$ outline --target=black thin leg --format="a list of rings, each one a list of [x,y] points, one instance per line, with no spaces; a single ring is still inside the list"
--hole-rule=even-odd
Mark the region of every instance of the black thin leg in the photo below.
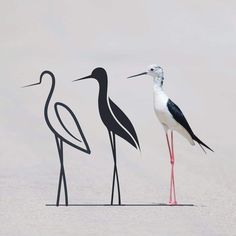
[[[113,205],[114,191],[115,180],[115,176],[116,170],[115,165],[114,163],[113,176],[112,186],[111,201],[111,205]],[[110,143],[111,143],[112,153],[113,155],[113,145],[112,138],[110,132],[111,131],[108,131],[109,135]]]
[[[56,205],[59,206],[60,196],[61,189],[62,175],[62,168],[60,168],[60,172],[58,186],[57,196]]]
[[[62,171],[62,175],[64,183],[65,200],[65,205],[68,206],[68,197],[67,186],[65,173],[63,159],[64,159],[63,156],[63,142],[64,141],[60,140],[61,152],[61,159]]]
[[[113,176],[112,187],[111,200],[111,205],[113,205],[114,192],[115,178],[115,167],[114,165]]]
[[[115,135],[113,132],[113,154],[115,166],[116,174],[117,185],[118,191],[118,202],[120,206],[121,204],[121,200],[120,187],[118,173],[116,159],[116,146]]]
[[[61,166],[60,170],[59,181],[58,186],[57,199],[56,205],[59,206],[60,196],[61,190],[62,178],[64,183],[65,200],[65,205],[68,206],[68,198],[67,187],[65,173],[64,169],[63,156],[63,142],[61,139],[59,144],[59,140],[56,135],[55,138],[56,138],[56,142],[58,150],[59,157]]]
[[[112,188],[111,201],[111,205],[113,205],[114,191],[115,182],[115,178],[116,178],[118,193],[118,204],[121,205],[121,198],[120,189],[118,173],[117,169],[116,158],[116,146],[115,139],[115,135],[113,132],[113,137],[112,137],[110,132],[109,131],[109,135],[112,151],[114,163],[113,178]]]
[[[58,185],[57,198],[56,205],[59,206],[60,196],[61,189],[62,177],[62,165],[60,168],[59,180]],[[59,142],[57,137],[55,136],[57,146],[59,158],[61,161],[60,154],[61,156],[60,151],[61,153],[60,148]]]

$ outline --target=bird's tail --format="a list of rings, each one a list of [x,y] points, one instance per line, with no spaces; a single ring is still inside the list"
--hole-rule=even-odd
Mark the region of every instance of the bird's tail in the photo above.
[[[203,147],[203,146],[213,152],[214,152],[211,148],[204,143],[195,135],[193,137],[193,141],[194,139],[197,143],[198,141],[198,143],[204,152],[206,153]]]

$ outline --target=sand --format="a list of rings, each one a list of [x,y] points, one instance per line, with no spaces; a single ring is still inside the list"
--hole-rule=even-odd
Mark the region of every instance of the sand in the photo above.
[[[65,235],[167,235],[197,235],[201,236],[236,235],[236,178],[235,171],[236,161],[234,153],[235,139],[236,98],[235,94],[236,28],[235,1],[229,1],[142,1],[46,1],[1,1],[0,14],[1,41],[0,48],[1,75],[0,98],[1,115],[0,122],[0,232],[0,236]],[[157,205],[168,202],[170,166],[164,131],[155,116],[153,109],[152,79],[148,77],[126,80],[127,76],[145,71],[147,66],[154,63],[164,67],[165,77],[164,90],[182,109],[195,133],[216,152],[204,154],[197,144],[194,148],[181,136],[175,133],[176,169],[176,187],[178,202],[182,204],[193,204],[194,206],[167,207]],[[52,101],[62,101],[72,108],[81,124],[92,151],[91,156],[65,145],[65,165],[68,183],[69,203],[74,204],[90,204],[91,206],[52,207],[45,204],[55,204],[59,171],[59,162],[54,137],[46,125],[43,115],[43,109],[50,85],[50,78],[45,78],[41,86],[23,89],[23,85],[38,82],[40,73],[47,68],[56,74],[56,88]],[[100,119],[97,106],[98,84],[92,80],[71,83],[72,80],[88,75],[95,66],[103,66],[107,70],[109,78],[109,95],[122,109],[134,124],[141,144],[141,153],[121,139],[117,138],[117,155],[123,204],[135,205],[109,207],[101,204],[109,204],[110,200],[113,163],[107,132]]]

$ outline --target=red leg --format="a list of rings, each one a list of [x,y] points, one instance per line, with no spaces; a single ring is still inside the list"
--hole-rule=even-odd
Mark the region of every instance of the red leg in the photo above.
[[[169,202],[171,205],[172,201],[172,193],[173,189],[172,191],[173,181],[173,172],[172,157],[172,153],[169,140],[168,134],[166,131],[166,136],[169,152],[171,165],[172,165],[171,171],[170,186],[170,193]]]
[[[173,135],[173,131],[171,131],[171,145],[169,141],[168,133],[166,131],[166,136],[169,152],[170,156],[171,168],[171,172],[170,189],[170,194],[169,203],[170,205],[174,205],[177,204],[176,197],[175,189],[174,172],[174,150]],[[173,198],[174,195],[174,200]]]
[[[172,167],[172,181],[173,191],[174,197],[174,201],[172,201],[172,204],[177,204],[176,197],[175,187],[174,172],[174,161],[175,163],[174,154],[174,146],[173,135],[173,131],[171,131],[171,147],[172,151],[171,149],[172,157],[171,163]]]

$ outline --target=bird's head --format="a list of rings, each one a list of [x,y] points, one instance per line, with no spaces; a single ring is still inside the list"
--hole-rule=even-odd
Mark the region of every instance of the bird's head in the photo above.
[[[130,76],[127,78],[131,78],[144,75],[148,75],[152,77],[153,77],[154,80],[160,83],[161,87],[163,85],[164,77],[164,73],[162,67],[158,66],[154,64],[149,66],[148,66],[147,70],[144,72],[131,76]]]
[[[50,75],[54,82],[55,82],[55,78],[54,74],[50,71],[49,71],[46,70],[42,72],[40,76],[39,82],[27,85],[22,87],[22,88],[34,86],[39,85],[42,83],[43,76],[46,74]]]
[[[107,78],[107,74],[105,69],[100,67],[95,68],[92,72],[91,75],[89,75],[79,79],[73,80],[73,82],[86,79],[92,78],[97,80],[98,82],[104,78]]]

